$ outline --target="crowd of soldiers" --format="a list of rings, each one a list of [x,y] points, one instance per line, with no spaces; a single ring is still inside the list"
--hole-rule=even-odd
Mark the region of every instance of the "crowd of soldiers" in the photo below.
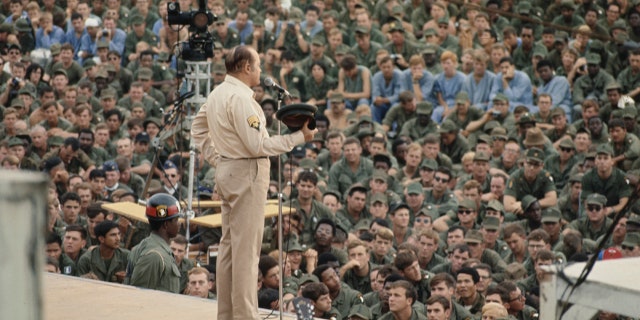
[[[224,55],[236,45],[249,45],[260,53],[262,73],[290,92],[283,104],[305,103],[317,106],[316,122],[319,132],[315,139],[282,157],[273,157],[269,196],[275,199],[280,193],[296,212],[283,218],[285,265],[278,265],[278,221],[266,220],[258,292],[261,307],[272,309],[282,304],[291,311],[293,297],[308,297],[320,319],[535,319],[538,315],[542,266],[583,260],[594,254],[604,259],[640,256],[640,208],[635,202],[640,146],[636,100],[640,100],[640,1],[378,0],[264,0],[215,0],[205,2],[217,18],[208,28],[214,38],[211,81],[216,87],[225,77]],[[3,119],[0,132],[0,163],[3,169],[42,171],[51,177],[48,206],[47,271],[124,283],[132,248],[155,233],[147,224],[116,215],[101,206],[109,202],[135,202],[163,192],[182,200],[188,197],[189,125],[164,125],[181,83],[177,73],[186,63],[172,54],[174,44],[189,39],[188,29],[168,25],[167,0],[100,0],[34,1],[8,0],[0,2],[0,102]],[[179,288],[160,283],[152,288],[215,299],[215,262],[203,266],[185,256],[186,251],[205,252],[220,241],[220,230],[191,226],[192,239],[185,239],[185,225],[169,243],[181,279]],[[217,199],[213,167],[197,156],[194,191],[195,199]],[[266,117],[270,135],[288,131],[274,119],[279,103],[265,85],[252,87]],[[179,0],[181,11],[197,10],[197,1]],[[598,319],[620,319],[615,314],[601,310]],[[284,298],[279,301],[278,282],[284,281]],[[215,213],[201,210],[194,200],[197,216]],[[612,237],[603,237],[613,227]]]

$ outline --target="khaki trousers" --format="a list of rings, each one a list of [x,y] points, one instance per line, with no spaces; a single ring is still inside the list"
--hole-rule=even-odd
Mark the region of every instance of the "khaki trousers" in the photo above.
[[[257,296],[258,267],[264,224],[264,213],[269,180],[270,161],[265,159],[243,159],[239,160],[221,159],[216,168],[216,185],[222,200],[222,236],[217,259],[216,278],[218,305],[218,320],[244,320],[259,319]]]

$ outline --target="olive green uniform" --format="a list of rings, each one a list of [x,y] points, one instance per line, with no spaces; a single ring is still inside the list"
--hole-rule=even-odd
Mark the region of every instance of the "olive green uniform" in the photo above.
[[[80,169],[86,170],[90,167],[96,165],[82,150],[78,149],[77,155],[73,157],[69,163],[65,163],[65,167],[68,172],[76,174],[80,174]],[[55,157],[59,157],[59,150],[52,150],[43,156],[43,161]]]
[[[80,66],[77,62],[73,61],[69,67],[64,67],[61,61],[53,65],[52,70],[63,69],[67,73],[68,83],[69,86],[77,84],[84,74],[84,70],[82,66]]]
[[[149,237],[145,239],[137,246],[132,251],[129,257],[129,263],[127,269],[127,276],[125,279],[125,284],[151,289],[175,293],[179,293],[181,273],[179,268],[176,264],[172,251],[166,241],[153,232]]]
[[[547,158],[544,163],[544,167],[552,176],[556,186],[556,190],[562,190],[568,181],[570,174],[571,169],[579,162],[579,156],[572,156],[567,162],[563,170],[560,169],[560,156],[557,154]]]
[[[350,168],[345,158],[343,158],[334,164],[329,171],[328,189],[331,190],[337,191],[341,194],[344,194],[353,184],[366,179],[371,176],[373,169],[373,164],[371,160],[361,156],[359,166],[356,172],[353,172]]]
[[[110,282],[118,282],[115,272],[125,271],[127,266],[128,260],[130,254],[129,250],[119,248],[115,250],[112,258],[108,260],[103,259],[100,255],[100,247],[94,247],[81,256],[78,262],[77,268],[78,270],[78,275],[83,275],[91,272],[97,276],[99,280]]]
[[[392,106],[386,114],[382,122],[383,125],[387,125],[389,128],[393,128],[393,124],[396,124],[397,131],[400,131],[405,123],[412,119],[416,119],[416,113],[412,112],[408,115],[401,105],[402,104],[397,104]]]
[[[618,204],[621,198],[630,197],[633,191],[627,182],[623,171],[614,167],[611,176],[605,180],[602,180],[598,175],[596,170],[590,170],[584,174],[582,181],[582,190],[580,195],[580,199],[582,203],[586,200],[587,196],[593,193],[598,193],[605,196],[607,198],[607,202],[606,206],[614,206]]]
[[[370,278],[368,274],[362,277],[358,276],[355,272],[355,269],[348,269],[344,275],[342,281],[349,285],[353,289],[363,294],[366,294],[372,292]],[[369,271],[376,266],[369,262]]]
[[[551,174],[543,169],[537,174],[535,181],[529,183],[525,178],[524,173],[524,169],[519,169],[511,175],[508,181],[504,194],[512,196],[519,202],[525,195],[531,195],[539,199],[543,199],[546,193],[552,191],[557,191]]]
[[[633,162],[640,157],[640,139],[632,133],[627,133],[621,145],[620,146],[616,145],[613,141],[609,142],[612,147],[614,151],[614,157],[624,155],[626,160],[618,162],[618,168],[627,171],[631,170]]]
[[[300,216],[303,227],[300,236],[300,245],[309,245],[313,243],[314,239],[314,234],[318,221],[324,218],[328,218],[332,220],[336,220],[330,209],[320,202],[314,199],[311,205],[311,212],[305,212],[300,206],[298,199],[295,198],[291,200],[291,207],[296,209],[296,213]]]
[[[600,236],[604,235],[609,228],[613,222],[610,218],[606,217],[604,222],[600,228],[595,229],[587,217],[583,217],[578,219],[571,222],[567,227],[568,228],[579,231],[582,235],[584,239],[597,240]]]
[[[342,284],[340,292],[336,298],[332,300],[332,305],[341,315],[345,315],[343,319],[346,319],[352,306],[356,304],[362,304],[363,302],[362,294],[357,291],[350,288]]]
[[[438,129],[438,125],[434,121],[430,120],[428,125],[425,127],[419,125],[416,117],[415,119],[410,119],[404,123],[400,131],[400,136],[405,136],[410,137],[414,142],[423,138],[428,134],[432,133],[436,133]]]
[[[378,50],[382,49],[382,45],[378,42],[374,42],[372,37],[370,44],[370,48],[366,54],[358,45],[354,45],[349,52],[356,57],[356,61],[358,65],[371,66],[377,65],[375,60]]]
[[[604,90],[606,86],[615,80],[610,74],[603,70],[601,70],[596,76],[592,78],[588,74],[582,76],[575,80],[573,87],[572,95],[574,104],[580,104],[586,99],[589,94],[598,93],[602,93],[597,97],[602,101],[606,101],[606,90]]]
[[[125,40],[125,47],[123,57],[127,62],[129,55],[136,52],[136,46],[138,43],[143,41],[153,46],[157,45],[158,39],[156,35],[151,31],[146,28],[144,34],[140,37],[137,36],[135,32],[129,32]]]
[[[617,77],[617,81],[622,88],[622,94],[626,94],[634,90],[640,86],[640,72],[634,74],[631,69],[631,67],[627,67],[627,68],[623,70]],[[636,95],[630,97],[637,101],[640,97],[640,95]]]

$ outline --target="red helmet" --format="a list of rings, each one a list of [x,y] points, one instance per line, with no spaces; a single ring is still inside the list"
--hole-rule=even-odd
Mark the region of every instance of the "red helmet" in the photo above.
[[[172,196],[168,194],[160,193],[154,195],[148,199],[146,207],[146,215],[149,220],[158,221],[163,221],[172,219],[180,216],[180,205],[178,201]]]

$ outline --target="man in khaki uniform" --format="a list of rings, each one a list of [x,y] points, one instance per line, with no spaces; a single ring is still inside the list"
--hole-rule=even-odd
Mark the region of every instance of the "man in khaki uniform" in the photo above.
[[[266,120],[260,105],[254,100],[252,87],[260,84],[260,61],[257,51],[244,45],[232,48],[225,60],[227,72],[226,80],[213,90],[197,115],[192,126],[192,134],[195,143],[209,163],[216,168],[216,185],[222,201],[222,236],[217,263],[218,319],[259,319],[257,297],[258,264],[263,232],[264,208],[269,182],[270,163],[268,157],[291,151],[296,145],[312,140],[317,130],[310,130],[306,124],[300,131],[286,135],[270,137],[265,126]]]

